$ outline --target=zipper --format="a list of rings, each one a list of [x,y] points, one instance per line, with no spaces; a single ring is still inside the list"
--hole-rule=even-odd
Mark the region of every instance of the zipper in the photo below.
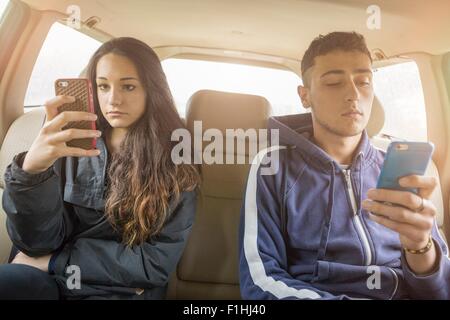
[[[391,300],[394,298],[394,297],[398,289],[399,281],[398,277],[396,273],[392,268],[388,267],[387,267],[390,272],[394,275],[395,285],[394,290],[390,298],[388,299]]]
[[[109,174],[106,172],[107,166],[108,156],[108,152],[106,144],[106,141],[102,140],[101,143],[103,143],[103,148],[102,148],[105,155],[104,160],[103,171],[102,182],[103,186],[102,199],[104,199],[106,194],[106,174]],[[97,138],[97,146],[98,144],[99,138],[98,140]]]
[[[357,212],[357,207],[353,188],[350,175],[350,169],[344,169],[343,171],[344,173],[347,189],[349,195],[352,208],[353,212],[353,216],[357,232],[362,240],[362,243],[365,254],[366,259],[365,260],[365,265],[368,266],[372,264],[372,254],[369,242],[368,237],[365,231],[359,216]]]

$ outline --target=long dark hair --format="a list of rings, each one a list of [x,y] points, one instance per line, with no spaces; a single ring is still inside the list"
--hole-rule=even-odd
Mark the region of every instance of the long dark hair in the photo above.
[[[147,93],[146,108],[143,116],[131,126],[121,144],[120,149],[112,158],[108,174],[110,183],[108,189],[105,207],[105,213],[113,226],[122,233],[122,242],[130,246],[142,243],[159,232],[168,216],[169,201],[178,201],[181,192],[194,190],[199,183],[200,179],[197,168],[193,165],[184,164],[175,165],[171,159],[171,151],[175,143],[170,140],[173,129],[186,128],[176,110],[163,69],[155,52],[145,43],[136,39],[127,37],[113,39],[105,43],[95,52],[90,61],[86,72],[93,84],[95,110],[98,116],[98,128],[104,133],[111,128],[101,112],[97,95],[96,72],[97,64],[101,57],[109,53],[113,53],[126,57],[134,63],[139,74],[140,80]]]

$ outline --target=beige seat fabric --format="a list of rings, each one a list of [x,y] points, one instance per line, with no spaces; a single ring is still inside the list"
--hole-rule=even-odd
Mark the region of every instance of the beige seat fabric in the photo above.
[[[240,299],[238,273],[238,231],[241,203],[249,167],[248,165],[215,164],[209,165],[201,165],[203,183],[197,205],[196,218],[192,232],[181,260],[170,282],[168,298],[175,299]],[[194,121],[202,120],[203,132],[209,128],[218,128],[225,137],[225,129],[241,128],[245,130],[252,128],[261,129],[266,127],[268,118],[270,114],[270,105],[266,99],[259,96],[203,90],[194,94],[188,103],[186,117],[188,129],[193,132]],[[247,164],[249,154],[247,149],[244,156]],[[223,150],[224,157],[229,150]],[[202,149],[209,144],[205,142]],[[236,155],[236,143],[234,153]]]
[[[45,111],[43,107],[41,107],[26,113],[14,121],[10,127],[4,140],[0,150],[0,199],[3,195],[4,185],[4,173],[6,168],[11,162],[14,156],[19,153],[28,150],[36,137],[44,122],[45,118]],[[11,243],[5,227],[6,216],[2,206],[0,209],[0,264],[7,262],[11,248]]]
[[[366,127],[366,130],[369,137],[373,137],[379,134],[383,128],[385,120],[385,115],[384,110],[378,98],[376,97],[375,96],[373,103],[370,118],[368,123]]]

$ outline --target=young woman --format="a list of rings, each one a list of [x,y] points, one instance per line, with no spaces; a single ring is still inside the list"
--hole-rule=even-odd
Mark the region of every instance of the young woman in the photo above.
[[[47,120],[29,151],[16,156],[5,174],[6,189],[4,193],[3,204],[8,217],[7,228],[14,245],[19,251],[10,264],[0,266],[0,299],[17,298],[25,299],[110,298],[134,298],[157,299],[164,298],[169,275],[174,269],[181,255],[193,222],[195,211],[195,189],[199,182],[199,175],[195,165],[175,165],[171,158],[171,150],[174,144],[170,139],[172,131],[184,126],[175,108],[169,88],[158,57],[151,48],[141,41],[131,38],[116,38],[102,45],[91,58],[87,71],[94,88],[95,114],[83,112],[65,112],[58,114],[57,109],[60,105],[73,101],[73,97],[58,96],[46,103]],[[66,142],[75,138],[97,137],[97,149],[88,151],[67,146]],[[62,129],[69,121],[97,120],[97,130]]]

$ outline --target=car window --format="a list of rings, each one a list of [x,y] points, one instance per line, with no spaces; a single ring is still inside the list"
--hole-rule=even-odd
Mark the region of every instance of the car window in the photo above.
[[[305,111],[297,94],[297,86],[302,83],[300,78],[293,72],[285,70],[259,67],[237,64],[185,59],[170,58],[161,62],[163,67],[179,113],[183,118],[185,115],[186,103],[192,94],[201,89],[206,89],[230,92],[251,94],[263,96],[272,104],[273,115],[281,115],[306,112]]]
[[[427,129],[426,112],[423,91],[419,71],[415,62],[410,61],[404,63],[383,67],[375,70],[374,75],[374,85],[375,93],[383,106],[385,111],[385,125],[381,132],[397,138],[415,141],[427,141]]]
[[[7,7],[9,3],[9,0],[0,0],[0,22],[2,22],[3,17]]]
[[[32,72],[25,98],[25,111],[29,111],[33,107],[40,106],[47,100],[54,96],[54,81],[59,78],[70,78],[79,77],[81,73],[87,65],[90,58],[95,51],[102,43],[76,30],[58,22],[51,27],[42,47]]]

